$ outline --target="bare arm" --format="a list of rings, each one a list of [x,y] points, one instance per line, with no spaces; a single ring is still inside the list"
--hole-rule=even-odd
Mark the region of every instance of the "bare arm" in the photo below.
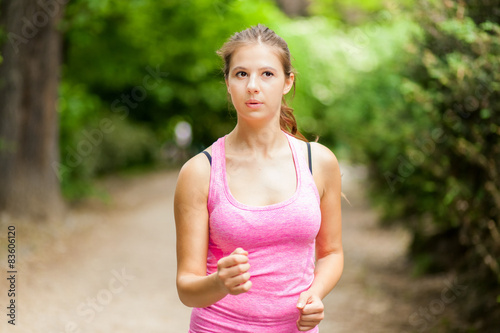
[[[316,261],[315,277],[312,286],[300,295],[297,306],[302,311],[296,326],[302,331],[313,329],[324,317],[324,308],[321,300],[333,289],[340,279],[343,269],[344,260],[341,235],[341,178],[338,162],[334,154],[327,148],[319,144],[312,144],[313,152],[313,174],[321,199],[320,205],[322,218],[320,230],[316,238]]]
[[[317,294],[320,298],[324,298],[335,286],[340,279],[343,269],[344,260],[341,235],[342,231],[341,222],[341,176],[338,162],[334,154],[329,149],[317,143],[314,147],[316,151],[316,164],[319,170],[314,170],[319,180],[322,185],[319,189],[321,198],[321,214],[322,216],[321,227],[316,239],[316,253],[317,261],[314,282],[310,289]]]
[[[251,286],[250,277],[247,272],[249,268],[247,253],[241,249],[237,249],[229,256],[218,261],[218,272],[206,276],[206,263],[208,248],[209,229],[208,220],[207,202],[210,174],[210,166],[205,156],[199,155],[194,157],[185,164],[179,173],[174,200],[174,210],[177,240],[177,288],[180,299],[186,306],[195,307],[205,307],[213,304],[228,294],[236,294],[248,291]]]

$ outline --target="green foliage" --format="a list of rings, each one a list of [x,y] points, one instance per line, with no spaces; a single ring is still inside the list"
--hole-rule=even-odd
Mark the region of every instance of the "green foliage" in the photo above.
[[[309,7],[309,11],[312,15],[327,17],[347,24],[348,25],[363,25],[367,23],[373,22],[374,18],[382,13],[385,15],[396,12],[400,12],[404,6],[406,8],[411,8],[415,1],[413,0],[386,1],[374,0],[312,0]]]
[[[88,1],[77,1],[69,6],[65,26],[68,43],[68,50],[66,78],[75,82],[84,82],[92,93],[98,95],[108,106],[125,94],[132,94],[134,87],[143,85],[149,73],[148,68],[154,68],[163,73],[160,83],[146,88],[147,97],[143,100],[133,100],[133,106],[120,102],[120,107],[128,107],[131,120],[150,124],[156,134],[163,134],[173,116],[186,116],[194,129],[194,140],[197,144],[208,143],[224,133],[235,122],[227,114],[227,100],[220,71],[221,63],[215,52],[230,35],[251,25],[276,22],[283,16],[270,1],[212,1],[202,0],[161,2],[149,0],[128,2],[108,0],[95,5]],[[167,140],[172,138],[160,136],[160,140]],[[90,57],[88,50],[95,50]],[[212,127],[206,124],[219,124]]]
[[[381,1],[375,0],[357,0],[353,1],[341,0],[316,0],[311,2],[309,11],[316,15],[326,16],[337,20],[341,20],[350,23],[356,22],[362,20],[366,20],[366,16],[373,12],[376,12],[383,9],[384,7]]]
[[[351,157],[359,162],[367,163],[386,147],[382,141],[376,139],[380,134],[392,136],[394,141],[400,141],[412,128],[409,123],[401,132],[391,130],[396,126],[402,125],[395,117],[398,109],[402,108],[404,101],[399,91],[404,79],[397,73],[404,68],[404,59],[401,55],[406,42],[415,27],[411,22],[394,16],[389,17],[381,15],[377,20],[364,26],[348,29],[325,18],[315,17],[291,22],[280,27],[279,33],[287,40],[295,60],[294,64],[298,72],[296,96],[293,103],[301,129],[311,137],[315,134],[320,136],[321,142],[335,148],[342,158]],[[391,151],[395,156],[398,151],[397,147],[391,147]]]
[[[90,195],[100,195],[91,184],[91,180],[100,174],[150,162],[156,159],[159,144],[153,133],[142,125],[131,123],[124,118],[113,114],[103,116],[99,114],[105,114],[103,103],[98,97],[87,92],[82,85],[74,85],[64,82],[60,89],[59,111],[60,117],[60,161],[57,167],[62,186],[63,194],[71,200]]]
[[[393,63],[387,72],[384,67],[373,71],[355,87],[358,91],[368,89],[381,93],[392,101],[377,101],[376,97],[362,92],[359,103],[365,104],[365,113],[355,112],[355,121],[346,127],[347,131],[357,128],[362,130],[358,137],[351,136],[355,160],[367,162],[370,167],[374,198],[380,204],[387,219],[404,223],[415,234],[412,249],[418,264],[415,269],[458,269],[475,290],[476,298],[471,297],[464,308],[464,312],[471,314],[469,320],[476,320],[475,314],[480,312],[490,314],[475,324],[487,327],[498,324],[499,313],[492,298],[500,289],[500,176],[500,113],[494,111],[500,110],[500,28],[498,20],[489,22],[491,6],[479,1],[465,3],[422,1],[413,14],[421,29]],[[354,101],[347,99],[347,108]],[[372,77],[377,71],[382,77]]]

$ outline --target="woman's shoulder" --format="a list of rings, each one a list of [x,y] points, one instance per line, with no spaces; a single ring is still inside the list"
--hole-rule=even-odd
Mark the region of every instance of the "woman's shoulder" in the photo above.
[[[208,185],[210,178],[211,165],[209,160],[205,154],[199,153],[189,159],[181,168],[179,173],[178,182],[178,186],[191,186],[204,188]],[[211,146],[204,150],[211,154]]]
[[[339,164],[336,155],[329,148],[322,144],[317,142],[308,142],[310,145],[311,155],[312,159],[313,173],[318,172],[322,172],[323,170],[330,171],[334,168],[338,168]],[[307,142],[297,139],[302,151],[307,155]]]
[[[339,163],[335,155],[328,147],[316,142],[311,142],[312,157],[313,163],[313,175],[318,187],[318,190],[322,199],[325,193],[340,191],[341,185],[341,175]]]
[[[326,146],[317,142],[311,142],[312,168],[313,176],[317,185],[320,196],[323,197],[323,195],[328,189],[340,187],[340,169],[338,160],[334,153]]]
[[[336,155],[329,148],[324,145],[317,142],[310,142],[311,147],[311,151],[313,159],[319,166],[323,166],[329,168],[334,167],[338,167],[338,161]]]

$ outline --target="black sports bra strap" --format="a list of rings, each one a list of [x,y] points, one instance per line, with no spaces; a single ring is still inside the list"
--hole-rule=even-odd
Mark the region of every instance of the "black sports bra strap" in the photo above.
[[[204,153],[208,159],[211,166],[212,160],[210,153],[209,153],[206,151],[202,151],[202,153]]]
[[[308,163],[311,174],[312,174],[312,161],[311,150],[311,146],[309,142],[306,142],[307,146],[308,154]]]

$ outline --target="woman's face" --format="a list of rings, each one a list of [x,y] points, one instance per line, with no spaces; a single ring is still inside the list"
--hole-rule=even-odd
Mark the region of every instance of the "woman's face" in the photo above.
[[[228,76],[226,80],[227,88],[238,114],[239,119],[243,117],[245,121],[256,122],[279,120],[282,96],[290,91],[294,78],[293,73],[287,78],[284,72],[283,66],[279,58],[272,48],[265,45],[255,44],[239,47],[233,54],[230,65]]]

